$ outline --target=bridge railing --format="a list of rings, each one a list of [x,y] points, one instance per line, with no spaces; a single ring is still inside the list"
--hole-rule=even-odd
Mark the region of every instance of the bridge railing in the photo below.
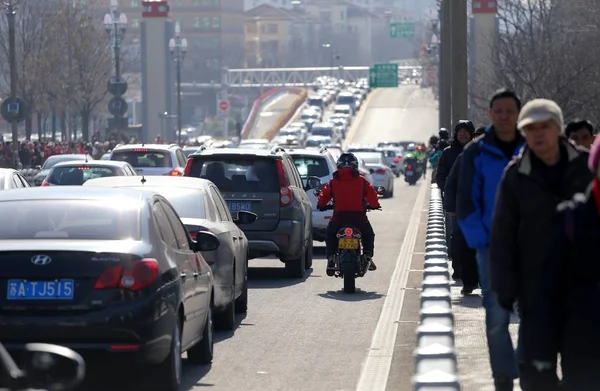
[[[252,106],[247,119],[242,129],[241,136],[242,139],[245,139],[254,125],[258,114],[260,111],[264,101],[268,99],[275,94],[277,94],[281,91],[283,87],[275,87],[265,92],[258,97],[254,102]]]
[[[422,285],[420,315],[420,324],[417,329],[417,347],[415,351],[415,375],[413,381],[415,391],[423,391],[436,389],[448,391],[459,391],[460,387],[455,347],[454,318],[452,310],[451,285],[448,251],[445,232],[445,215],[443,210],[441,193],[436,184],[432,186],[429,205],[429,211],[426,235],[424,269],[424,276]]]

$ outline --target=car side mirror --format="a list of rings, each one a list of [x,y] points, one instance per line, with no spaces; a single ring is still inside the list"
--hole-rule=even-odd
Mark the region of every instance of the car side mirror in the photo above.
[[[374,174],[375,172],[376,171],[372,168],[369,169],[370,174]]]
[[[385,188],[380,186],[376,188],[376,191],[378,195],[384,195],[385,193]]]
[[[315,189],[320,187],[321,185],[321,179],[315,176],[309,176],[306,181],[306,190]]]
[[[255,222],[258,218],[257,214],[251,212],[245,211],[239,211],[236,218],[234,218],[234,222],[237,224],[251,224]]]
[[[214,251],[218,249],[220,245],[219,239],[213,234],[209,232],[202,231],[197,232],[193,250],[196,252],[209,251]]]
[[[22,361],[21,368],[25,375],[26,388],[31,389],[41,389],[51,391],[62,391],[75,389],[81,383],[85,376],[85,363],[83,359],[79,354],[72,350],[62,346],[40,343],[32,343],[26,345],[22,357]]]

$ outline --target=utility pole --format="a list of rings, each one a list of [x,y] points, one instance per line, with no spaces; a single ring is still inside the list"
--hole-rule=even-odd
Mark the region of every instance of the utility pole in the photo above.
[[[452,5],[453,1],[449,0],[441,0],[441,9],[440,60],[440,80],[439,103],[439,127],[451,129],[452,125],[452,107],[451,103],[452,95],[452,14]]]
[[[452,46],[451,59],[451,111],[452,127],[460,120],[468,119],[468,70],[467,47],[468,42],[467,27],[468,18],[467,13],[467,0],[446,1],[452,4],[451,11],[451,24],[452,28],[451,35]]]
[[[181,91],[181,73],[182,65],[187,49],[188,44],[186,39],[181,37],[181,27],[178,21],[175,25],[175,37],[169,40],[169,49],[173,57],[173,61],[175,62],[176,70],[177,102],[177,117],[178,139],[178,144],[182,146],[182,114]]]

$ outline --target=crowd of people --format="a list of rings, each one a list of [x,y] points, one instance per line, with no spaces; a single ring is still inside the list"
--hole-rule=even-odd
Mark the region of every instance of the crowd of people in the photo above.
[[[453,279],[462,281],[462,295],[470,295],[480,287],[486,316],[486,335],[494,386],[497,391],[512,391],[517,378],[523,391],[577,391],[600,390],[600,339],[596,334],[600,328],[600,264],[595,257],[594,247],[600,238],[600,137],[594,142],[595,128],[589,121],[575,120],[565,125],[562,110],[554,101],[543,99],[531,100],[524,105],[514,92],[500,89],[490,100],[488,113],[491,125],[476,129],[471,121],[463,120],[455,124],[451,141],[447,130],[441,129],[430,161],[434,167],[433,181],[442,191],[446,219],[449,250],[453,269]],[[520,319],[516,350],[509,332],[510,317],[515,311]],[[558,356],[562,375],[558,375]]]

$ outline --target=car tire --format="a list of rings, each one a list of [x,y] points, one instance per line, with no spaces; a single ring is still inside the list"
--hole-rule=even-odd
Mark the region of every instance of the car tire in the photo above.
[[[247,312],[248,304],[248,269],[246,265],[246,271],[245,275],[241,294],[235,301],[235,312],[239,314]]]
[[[224,309],[218,311],[213,308],[214,317],[213,321],[215,329],[221,331],[231,331],[235,329],[236,317],[235,319],[236,311],[236,301],[233,293],[231,303],[229,302]],[[232,291],[234,294],[235,290],[235,286],[232,286]]]
[[[177,315],[174,329],[172,334],[171,349],[167,358],[156,368],[151,371],[155,374],[152,388],[164,391],[177,391],[180,389],[182,376],[182,347],[181,340],[182,328],[181,321]]]
[[[312,268],[313,262],[313,241],[311,237],[307,246],[306,245],[305,256],[305,268],[306,270]]]
[[[303,278],[305,273],[305,262],[306,260],[305,255],[305,251],[303,250],[299,258],[288,260],[285,263],[285,268],[286,272],[290,278]]]
[[[195,364],[207,365],[212,362],[214,351],[214,337],[213,333],[212,310],[209,306],[209,312],[207,315],[203,331],[202,340],[187,351],[188,361]]]

